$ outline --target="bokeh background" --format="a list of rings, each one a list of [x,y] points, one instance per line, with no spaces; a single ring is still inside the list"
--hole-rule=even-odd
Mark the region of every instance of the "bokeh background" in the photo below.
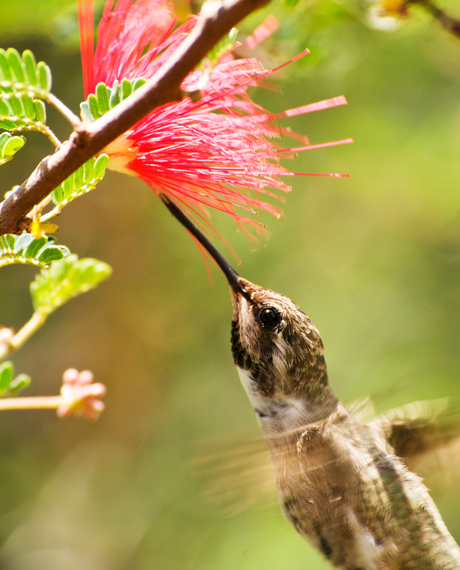
[[[0,568],[8,570],[186,570],[325,569],[330,567],[287,524],[273,500],[229,514],[232,505],[220,506],[206,495],[210,485],[229,490],[224,464],[219,475],[199,460],[233,447],[236,440],[259,437],[257,423],[234,370],[229,347],[230,304],[227,286],[216,270],[211,285],[197,247],[146,186],[134,179],[110,173],[94,193],[74,202],[60,215],[58,239],[81,257],[90,256],[109,262],[115,270],[110,280],[61,308],[13,359],[17,369],[34,377],[27,394],[57,394],[65,368],[90,369],[108,388],[105,411],[98,423],[57,419],[52,411],[4,412],[0,415]],[[263,218],[273,236],[254,252],[232,222],[215,214],[211,219],[243,259],[239,270],[246,278],[291,297],[308,313],[323,335],[332,386],[345,402],[371,395],[378,412],[415,400],[460,395],[460,44],[418,11],[394,30],[380,30],[370,25],[366,6],[344,1],[304,0],[293,13],[275,3],[240,26],[247,33],[271,11],[282,22],[279,29],[258,52],[269,65],[284,61],[308,46],[312,53],[271,78],[276,90],[252,89],[253,98],[274,112],[342,94],[347,97],[348,106],[287,120],[282,124],[309,136],[313,143],[352,137],[355,144],[306,152],[286,166],[297,172],[350,172],[350,179],[298,177],[286,199],[284,219]],[[83,95],[76,29],[76,8],[72,0],[0,2],[0,46],[31,49],[54,70],[54,92],[76,111]],[[28,286],[36,271],[29,267],[4,267],[0,282],[0,323],[18,328],[31,316]],[[1,192],[24,180],[41,157],[52,151],[50,143],[31,133],[26,146],[12,162],[2,167]],[[460,541],[460,487],[435,488],[435,498],[450,530]],[[63,140],[69,135],[68,125],[50,110],[50,122]],[[256,499],[253,487],[247,503]]]

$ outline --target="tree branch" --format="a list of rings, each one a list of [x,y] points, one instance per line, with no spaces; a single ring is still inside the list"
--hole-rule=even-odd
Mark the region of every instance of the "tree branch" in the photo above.
[[[208,0],[203,6],[197,25],[172,56],[152,78],[128,98],[92,124],[82,124],[77,127],[69,138],[54,154],[43,159],[28,179],[4,201],[0,205],[0,235],[8,233],[20,233],[23,229],[27,229],[30,221],[26,219],[28,213],[79,167],[154,109],[169,102],[181,100],[183,94],[179,88],[184,79],[199,63],[219,40],[226,34],[241,20],[254,11],[268,4],[270,0]]]

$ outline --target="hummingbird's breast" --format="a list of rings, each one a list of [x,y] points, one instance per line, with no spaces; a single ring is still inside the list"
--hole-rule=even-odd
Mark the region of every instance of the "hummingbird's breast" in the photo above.
[[[257,419],[265,437],[269,437],[291,431],[307,424],[311,421],[312,415],[305,400],[292,396],[276,393],[270,397],[265,394],[249,370],[245,370],[237,366],[237,370],[242,384],[247,394],[251,404],[256,414]]]

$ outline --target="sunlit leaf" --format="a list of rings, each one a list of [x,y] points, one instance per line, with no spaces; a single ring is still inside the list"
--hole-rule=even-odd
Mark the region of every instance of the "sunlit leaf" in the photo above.
[[[109,89],[103,83],[99,83],[96,87],[96,96],[98,105],[101,115],[106,114],[109,109]]]
[[[0,127],[8,131],[39,131],[51,137],[49,129],[45,126],[46,120],[46,113],[44,105],[39,99],[48,99],[51,87],[51,72],[48,66],[43,62],[36,63],[35,57],[29,50],[25,50],[22,55],[14,47],[7,50],[0,49]]]
[[[23,53],[23,62],[27,79],[28,84],[33,86],[37,85],[38,81],[37,72],[36,67],[37,67],[35,58],[33,54],[30,50],[25,50]]]
[[[0,133],[0,165],[1,165],[11,160],[16,152],[20,150],[24,145],[26,141],[24,137],[20,136],[14,136],[7,132]]]
[[[95,287],[103,280],[109,277],[112,270],[108,264],[91,258],[80,259],[74,254],[63,259],[52,262],[48,269],[43,269],[30,286],[32,299],[35,310],[44,315],[48,315],[70,299]]]
[[[51,197],[53,201],[60,209],[76,198],[89,192],[102,180],[109,162],[109,156],[104,154],[96,158],[92,158],[76,171],[51,193]]]
[[[0,364],[0,397],[13,396],[29,385],[31,380],[29,376],[25,374],[21,374],[15,377],[14,376],[14,364],[10,361],[6,361]]]
[[[9,386],[13,376],[14,368],[12,362],[7,361],[0,364],[0,396],[7,390]]]
[[[91,121],[95,121],[117,105],[145,83],[145,79],[141,78],[132,80],[124,79],[120,85],[116,80],[111,88],[107,87],[104,83],[100,82],[96,87],[95,94],[90,94],[87,100],[80,105],[83,112]]]
[[[46,113],[43,103],[33,99],[27,95],[13,95],[5,97],[0,89],[0,128],[11,131],[33,131],[46,132]]]
[[[51,72],[48,66],[43,62],[36,63],[35,57],[30,50],[25,50],[22,55],[14,48],[10,48],[6,50],[0,48],[0,96],[12,95],[16,97],[21,97],[25,95],[34,98],[47,98],[50,92],[52,83]]]
[[[11,396],[15,396],[29,385],[31,381],[31,377],[26,374],[20,374],[14,378],[10,383],[9,387],[5,395]]]
[[[37,66],[38,78],[39,86],[41,90],[45,93],[49,93],[51,91],[52,83],[52,76],[50,68],[43,62],[39,62]]]
[[[36,239],[30,234],[24,232],[19,236],[8,234],[0,236],[0,267],[5,265],[16,264],[27,264],[41,267],[45,267],[54,260],[58,260],[68,256],[70,252],[67,247],[60,245],[54,245],[55,239],[52,237],[43,237]]]

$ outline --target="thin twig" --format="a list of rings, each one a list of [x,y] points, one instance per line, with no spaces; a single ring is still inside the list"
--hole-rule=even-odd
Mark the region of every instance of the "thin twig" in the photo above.
[[[60,148],[61,142],[59,139],[49,127],[45,126],[44,127],[42,132],[48,137],[48,138],[56,148]]]
[[[61,101],[50,92],[47,97],[48,103],[55,107],[71,124],[75,127],[79,126],[82,122],[80,118],[76,115]]]
[[[34,206],[38,204],[79,167],[154,109],[169,102],[180,100],[181,96],[180,86],[184,79],[199,63],[219,40],[242,19],[255,10],[269,3],[270,0],[209,0],[203,6],[196,26],[172,56],[146,84],[98,120],[89,125],[81,124],[66,142],[54,154],[43,159],[28,179],[0,205],[0,235],[7,233],[18,233],[29,226],[30,221],[27,216]]]
[[[39,396],[37,397],[29,397],[7,398],[0,398],[0,410],[27,409],[31,409],[56,408],[67,403],[66,399],[62,396]]]
[[[46,316],[38,312],[34,312],[32,316],[26,324],[10,339],[8,343],[0,343],[0,359],[17,350],[26,342],[35,331],[43,325],[46,319]]]

